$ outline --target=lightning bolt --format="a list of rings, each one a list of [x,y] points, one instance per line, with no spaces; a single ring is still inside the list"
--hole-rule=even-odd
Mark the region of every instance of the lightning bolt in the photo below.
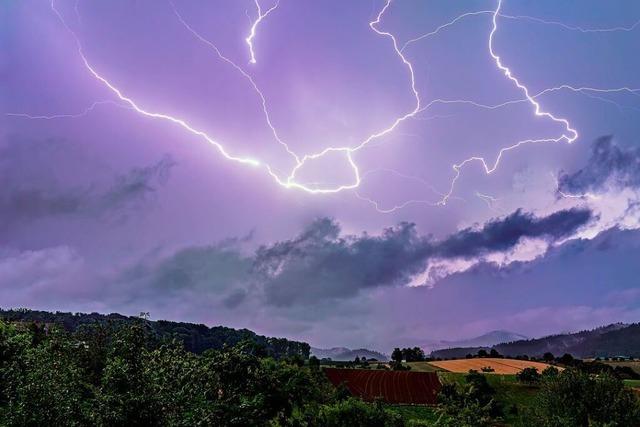
[[[20,113],[8,112],[4,114],[7,116],[20,117],[29,119],[44,120],[50,120],[68,118],[78,118],[83,117],[87,115],[91,112],[98,106],[107,104],[116,106],[120,108],[127,108],[126,106],[111,100],[103,100],[101,101],[96,101],[79,113],[65,114],[41,115],[33,115],[26,113]]]
[[[567,84],[563,84],[555,87],[547,88],[531,96],[531,98],[536,99],[546,94],[562,90],[567,90],[576,93],[580,93],[590,97],[622,107],[618,104],[611,100],[590,94],[590,92],[599,93],[616,93],[625,92],[635,96],[640,97],[640,88],[631,88],[627,87],[611,88],[581,87],[576,87]],[[519,99],[511,100],[496,104],[485,104],[471,100],[461,99],[436,99],[423,106],[419,112],[425,111],[437,104],[463,104],[483,109],[492,110],[501,108],[515,104],[529,102],[527,96]],[[447,117],[451,117],[452,115],[444,116],[432,116],[429,118]],[[416,115],[415,119],[420,119]]]
[[[374,32],[391,40],[395,52],[409,70],[412,92],[415,98],[415,107],[408,113],[394,120],[390,126],[369,136],[354,147],[345,146],[335,147],[328,147],[317,153],[307,154],[300,158],[278,137],[275,128],[268,119],[269,124],[276,138],[296,160],[296,164],[285,179],[275,172],[270,165],[249,157],[242,157],[231,154],[223,145],[205,132],[194,127],[185,120],[168,114],[152,111],[145,108],[124,93],[92,66],[84,53],[80,40],[72,29],[68,25],[59,11],[55,8],[55,0],[51,0],[50,5],[52,10],[75,41],[78,53],[85,67],[91,75],[113,93],[118,99],[143,116],[168,121],[181,127],[188,132],[202,138],[212,145],[228,160],[256,167],[263,167],[278,185],[288,189],[292,188],[301,190],[311,194],[320,194],[337,193],[341,191],[357,188],[361,182],[359,169],[352,156],[353,153],[363,148],[373,140],[391,132],[403,121],[417,114],[421,107],[419,94],[415,86],[415,77],[412,65],[399,50],[397,41],[393,34],[379,30],[377,26],[390,5],[392,0],[387,0],[374,21],[369,22],[369,26]],[[296,174],[308,161],[318,159],[332,152],[343,152],[354,174],[354,181],[350,184],[345,184],[330,188],[311,188],[295,181]],[[203,42],[208,44],[217,54],[244,75],[252,84],[263,102],[265,117],[269,117],[266,101],[264,97],[249,75],[240,67],[224,56],[215,45],[201,36],[186,23],[176,10],[176,14],[184,26]],[[255,36],[256,28],[265,17],[276,8],[278,3],[263,14],[257,0],[256,5],[259,9],[259,17],[254,23],[247,41],[253,53],[252,41]]]
[[[279,0],[276,1],[275,5],[268,9],[263,14],[260,4],[258,0],[254,0],[257,10],[258,14],[258,18],[254,21],[250,29],[250,33],[245,40],[249,48],[250,58],[249,63],[256,64],[255,52],[254,51],[253,40],[256,35],[257,28],[262,21],[273,11],[277,8],[279,4]]]
[[[587,28],[565,24],[558,21],[552,21],[526,15],[517,15],[497,14],[502,18],[517,20],[525,20],[546,25],[558,26],[567,30],[576,31],[583,33],[597,33],[620,32],[631,32],[640,26],[640,20],[636,21],[633,25],[626,27],[620,26],[605,28]],[[404,43],[401,49],[403,51],[410,45],[426,38],[434,36],[446,29],[454,25],[465,18],[483,15],[495,15],[495,10],[480,10],[478,11],[467,12],[457,16],[448,22],[437,27],[434,30],[411,39]]]
[[[79,114],[61,114],[49,116],[33,116],[22,113],[5,113],[14,116],[45,119],[82,117],[103,103],[110,103],[133,110],[143,116],[170,122],[213,145],[224,158],[231,161],[264,169],[277,184],[287,189],[297,189],[312,194],[325,194],[357,189],[366,175],[362,176],[352,154],[368,146],[372,141],[392,132],[404,121],[411,118],[419,119],[418,114],[438,103],[447,104],[462,103],[481,108],[495,109],[516,103],[527,102],[533,107],[535,116],[546,118],[561,125],[564,130],[559,137],[554,138],[522,140],[500,150],[493,164],[489,165],[482,156],[474,156],[452,166],[455,173],[447,193],[436,203],[423,200],[411,200],[390,209],[383,209],[374,201],[355,192],[357,197],[370,203],[380,212],[389,213],[411,204],[445,205],[452,196],[463,167],[472,162],[480,162],[486,174],[491,174],[498,168],[503,154],[526,144],[541,143],[574,142],[578,137],[578,133],[565,118],[561,118],[543,109],[537,99],[544,94],[559,90],[569,90],[595,97],[594,93],[628,92],[638,96],[640,89],[626,88],[607,89],[564,85],[546,89],[531,96],[529,89],[516,78],[494,50],[493,40],[498,28],[497,17],[532,21],[543,24],[560,26],[569,30],[587,33],[594,32],[632,31],[640,25],[640,20],[629,27],[619,27],[592,29],[574,26],[523,15],[514,16],[501,14],[502,0],[498,0],[497,9],[468,12],[459,16],[428,33],[407,41],[400,47],[397,39],[392,33],[378,29],[383,17],[391,5],[392,0],[386,0],[383,6],[369,26],[375,33],[390,40],[396,56],[404,65],[408,73],[415,105],[408,112],[396,118],[386,127],[368,136],[354,146],[329,146],[316,153],[298,155],[280,137],[270,117],[267,100],[251,76],[244,69],[224,55],[215,44],[203,37],[189,25],[171,4],[180,23],[199,40],[213,50],[220,59],[230,65],[247,80],[260,100],[264,116],[274,138],[296,162],[285,178],[274,171],[271,166],[256,159],[234,155],[219,142],[205,132],[196,128],[184,119],[149,109],[125,94],[114,84],[96,70],[85,56],[80,39],[68,25],[51,0],[51,8],[75,41],[78,53],[84,66],[91,75],[117,97],[120,102],[110,101],[97,101]],[[465,18],[483,14],[492,14],[492,26],[488,42],[489,52],[497,67],[523,94],[523,98],[494,105],[489,105],[467,100],[451,100],[437,99],[423,106],[417,89],[414,68],[403,52],[409,45],[438,33]],[[321,158],[330,153],[342,153],[353,171],[353,182],[323,189],[318,183],[298,183],[295,176],[307,162]],[[245,40],[249,48],[249,63],[256,64],[256,57],[253,43],[260,23],[279,6],[279,0],[264,12],[258,0],[254,0],[258,14],[257,19],[252,22],[249,33]],[[488,200],[488,196],[477,193],[478,197]],[[79,0],[76,0],[75,9],[77,13]]]
[[[500,201],[500,199],[494,197],[486,194],[484,194],[476,190],[475,195],[483,201],[485,202],[489,209],[495,212],[498,212],[498,210],[494,208],[493,204]]]
[[[384,214],[388,214],[404,208],[410,205],[419,204],[434,207],[439,203],[426,200],[418,199],[412,199],[391,207],[389,208],[385,208],[381,207],[381,203],[361,194],[360,192],[356,191],[356,197],[371,204],[377,212]],[[444,194],[435,189],[433,186],[423,179],[419,177],[404,174],[392,169],[383,168],[371,170],[362,175],[362,181],[369,175],[376,173],[389,173],[404,179],[417,181],[427,187],[433,193],[440,197],[444,197]]]
[[[510,69],[502,63],[500,56],[495,52],[493,42],[498,27],[497,20],[499,14],[502,6],[502,0],[498,0],[498,3],[492,18],[492,29],[489,35],[489,39],[488,46],[490,55],[494,60],[497,67],[522,92],[524,96],[534,109],[534,115],[537,117],[545,117],[557,123],[562,124],[565,130],[562,135],[556,138],[536,139],[521,140],[510,146],[501,149],[493,165],[489,166],[485,159],[479,156],[474,156],[467,159],[458,164],[454,164],[453,167],[455,174],[450,186],[450,190],[440,202],[442,205],[446,204],[448,199],[454,191],[455,185],[460,176],[462,168],[468,163],[477,161],[481,163],[486,174],[488,175],[494,172],[498,167],[502,158],[503,154],[524,145],[535,143],[557,143],[561,141],[572,143],[578,138],[579,134],[571,125],[567,119],[555,117],[552,113],[544,111],[541,106],[534,97],[530,95],[529,89],[524,85],[515,77]]]
[[[247,80],[261,101],[262,109],[267,124],[277,142],[284,147],[288,154],[295,158],[296,164],[300,164],[300,159],[296,153],[280,138],[276,129],[271,120],[266,99],[262,92],[253,79],[244,69],[223,54],[216,45],[201,35],[187,23],[175,7],[174,3],[170,1],[172,8],[180,23],[195,37],[214,51],[219,58],[231,66]],[[268,10],[263,17],[269,12]],[[278,3],[273,7],[277,7]]]

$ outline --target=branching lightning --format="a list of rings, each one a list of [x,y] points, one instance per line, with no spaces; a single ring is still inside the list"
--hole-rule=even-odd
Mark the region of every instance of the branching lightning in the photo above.
[[[279,136],[277,131],[271,120],[266,99],[262,92],[253,79],[245,70],[223,54],[216,45],[204,37],[189,25],[180,14],[173,3],[174,2],[170,2],[174,12],[181,24],[200,41],[212,49],[220,59],[227,63],[242,75],[249,83],[260,99],[265,120],[277,142],[283,146],[287,152],[295,159],[296,163],[300,163],[300,159]],[[278,3],[273,7],[277,7]]]
[[[404,121],[411,118],[420,119],[419,114],[437,104],[464,104],[483,109],[496,109],[519,103],[531,104],[535,116],[548,119],[562,126],[563,130],[560,137],[522,140],[501,149],[493,163],[488,163],[484,157],[474,156],[453,165],[454,175],[447,192],[441,194],[431,187],[432,191],[441,197],[440,201],[412,200],[385,210],[375,201],[355,192],[357,197],[372,204],[378,212],[385,213],[393,212],[411,204],[425,204],[431,206],[445,205],[451,199],[462,169],[471,162],[480,162],[486,174],[491,174],[497,169],[504,154],[525,144],[542,143],[574,142],[578,137],[578,133],[567,120],[543,109],[538,99],[548,93],[563,90],[579,93],[618,105],[614,101],[597,96],[604,93],[625,92],[640,97],[640,89],[625,87],[618,88],[576,87],[567,84],[545,89],[537,94],[531,94],[529,88],[517,79],[496,52],[494,46],[494,38],[498,28],[498,18],[525,20],[541,24],[558,26],[568,30],[585,33],[630,32],[640,27],[640,20],[629,27],[620,26],[609,28],[585,28],[525,15],[506,15],[501,13],[502,0],[497,0],[497,9],[473,11],[462,14],[432,31],[409,40],[400,46],[394,34],[379,28],[382,18],[389,8],[393,0],[386,0],[373,21],[369,22],[370,29],[377,34],[390,40],[395,53],[408,72],[414,103],[409,111],[393,119],[388,126],[368,136],[354,146],[330,146],[314,153],[299,155],[280,136],[271,118],[267,100],[253,78],[246,70],[224,55],[214,43],[204,37],[186,22],[172,3],[173,10],[180,23],[197,39],[214,51],[218,58],[234,68],[249,84],[259,99],[265,120],[274,138],[296,163],[286,175],[276,172],[272,166],[257,159],[232,154],[225,146],[202,130],[196,128],[185,119],[165,113],[154,111],[127,95],[106,77],[94,68],[84,53],[80,40],[51,0],[51,9],[75,41],[78,53],[87,71],[116,97],[118,101],[96,101],[80,113],[39,116],[22,113],[5,113],[6,115],[34,119],[78,118],[86,115],[99,105],[110,104],[130,109],[143,116],[170,122],[213,145],[227,160],[264,169],[277,184],[287,189],[297,189],[312,194],[325,194],[357,189],[365,177],[374,171],[362,174],[353,157],[354,153],[366,147],[372,141],[392,132]],[[491,15],[492,28],[488,40],[488,50],[497,68],[524,94],[521,99],[510,100],[496,105],[489,105],[469,100],[456,100],[436,99],[423,106],[416,85],[416,79],[413,64],[405,57],[404,50],[416,42],[435,35],[464,19],[479,15]],[[319,159],[331,153],[343,154],[354,174],[350,183],[325,188],[320,183],[303,183],[296,181],[296,176],[307,162]],[[249,64],[257,64],[254,43],[259,26],[267,16],[278,8],[279,0],[270,8],[263,10],[259,0],[254,0],[257,11],[257,18],[251,21],[249,33],[245,40],[249,50]],[[476,192],[476,196],[485,201],[489,206],[498,199]],[[385,171],[405,178],[417,179],[392,170]],[[78,0],[76,1],[74,9],[78,15]]]
[[[256,61],[253,43],[253,39],[255,38],[257,29],[260,23],[273,11],[279,6],[279,0],[270,8],[263,13],[260,4],[258,0],[254,0],[257,9],[258,17],[253,23],[250,29],[250,33],[245,40],[249,48],[250,58],[249,62],[252,64],[256,64]]]
[[[558,118],[551,113],[543,110],[540,104],[531,96],[528,88],[524,85],[515,77],[510,69],[502,63],[500,56],[495,53],[493,41],[498,28],[497,21],[502,5],[502,0],[498,0],[498,4],[492,19],[492,29],[489,35],[489,40],[488,44],[489,52],[499,70],[520,89],[527,100],[533,106],[535,116],[540,117],[545,117],[557,123],[562,124],[565,130],[562,135],[556,138],[536,139],[530,139],[519,141],[512,145],[501,149],[493,165],[489,166],[483,157],[476,156],[466,159],[460,163],[452,166],[455,172],[454,178],[451,183],[450,190],[440,202],[444,205],[454,190],[456,182],[460,176],[461,170],[465,165],[471,162],[477,161],[481,163],[486,174],[491,174],[497,169],[504,153],[527,144],[557,142],[564,141],[570,144],[578,138],[579,134],[571,125],[567,119],[563,118]]]
[[[65,28],[71,35],[75,41],[78,53],[85,67],[93,77],[99,81],[121,101],[143,116],[164,120],[176,124],[192,134],[202,138],[215,147],[228,160],[257,167],[263,167],[272,178],[281,186],[288,189],[292,188],[302,190],[308,193],[319,194],[336,193],[345,190],[357,188],[361,182],[360,173],[357,165],[353,159],[352,154],[366,146],[371,141],[391,132],[403,121],[417,114],[421,107],[419,94],[415,86],[415,77],[412,65],[399,50],[397,40],[391,33],[379,30],[377,26],[391,3],[391,0],[387,0],[374,21],[369,23],[369,27],[378,34],[389,38],[392,42],[394,51],[408,69],[411,81],[411,89],[416,100],[415,107],[408,113],[398,118],[388,127],[367,137],[355,147],[346,146],[328,147],[317,153],[309,154],[299,157],[279,137],[269,118],[266,100],[251,77],[240,67],[224,56],[215,45],[202,37],[194,30],[176,13],[182,24],[198,38],[215,50],[219,57],[233,66],[248,79],[263,102],[263,110],[275,137],[296,160],[296,164],[284,180],[270,165],[249,157],[242,157],[231,154],[222,144],[203,131],[195,128],[185,120],[168,114],[151,111],[145,108],[124,93],[92,66],[84,53],[80,40],[72,29],[68,25],[59,11],[55,8],[55,0],[51,0],[51,8]],[[330,188],[312,188],[295,181],[296,175],[307,161],[318,159],[332,152],[342,152],[353,171],[354,181],[350,184],[345,184]],[[277,4],[263,13],[257,0],[256,5],[259,10],[259,17],[254,23],[247,41],[254,61],[252,40],[255,36],[256,28],[263,19],[279,5]]]

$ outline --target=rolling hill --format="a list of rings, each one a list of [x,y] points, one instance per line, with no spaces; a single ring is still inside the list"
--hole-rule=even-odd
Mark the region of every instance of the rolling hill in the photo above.
[[[547,352],[560,356],[567,353],[580,358],[625,356],[632,357],[640,357],[640,324],[626,324],[618,323],[589,330],[572,333],[553,335],[541,338],[500,343],[492,346],[480,346],[458,347],[433,351],[430,355],[435,358],[459,358],[469,354],[474,354],[483,347],[486,351],[493,348],[503,355],[514,357],[519,355],[540,356]]]

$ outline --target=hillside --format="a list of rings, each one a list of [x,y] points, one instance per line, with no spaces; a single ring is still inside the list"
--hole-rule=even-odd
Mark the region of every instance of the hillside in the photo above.
[[[381,361],[389,361],[389,356],[376,351],[365,349],[351,349],[343,347],[336,347],[329,349],[323,349],[312,347],[310,353],[320,359],[329,358],[334,361],[352,361],[357,357],[361,358],[374,359]]]
[[[590,330],[569,334],[559,334],[536,339],[513,341],[485,347],[462,347],[439,350],[432,352],[431,356],[435,358],[456,358],[463,357],[467,354],[474,354],[482,348],[487,349],[494,348],[502,355],[514,357],[519,355],[540,356],[549,351],[557,356],[567,353],[579,358],[625,356],[640,357],[640,324],[627,325],[618,323]]]
[[[496,330],[485,333],[479,336],[466,339],[456,340],[443,340],[423,343],[421,346],[426,352],[436,351],[436,350],[456,348],[477,347],[488,347],[502,343],[529,339],[526,336],[513,332],[502,330]]]
[[[236,329],[220,326],[209,327],[205,325],[182,322],[176,322],[164,320],[145,321],[160,339],[173,338],[183,342],[186,350],[199,354],[209,349],[222,349],[225,345],[232,346],[242,341],[249,340],[265,348],[267,353],[277,358],[286,356],[299,355],[306,359],[309,355],[310,346],[306,343],[279,338],[265,337],[247,329]],[[105,314],[94,313],[88,314],[82,313],[50,312],[24,309],[14,310],[0,310],[0,319],[12,322],[34,322],[48,324],[58,324],[68,331],[75,331],[87,325],[104,324],[122,325],[142,321],[139,317],[122,315],[117,313]]]

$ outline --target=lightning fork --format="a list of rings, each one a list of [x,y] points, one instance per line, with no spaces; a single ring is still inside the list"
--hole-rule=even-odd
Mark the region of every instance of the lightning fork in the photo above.
[[[223,54],[216,45],[204,37],[186,22],[176,8],[173,2],[170,1],[172,8],[180,23],[195,37],[214,51],[219,58],[239,72],[249,83],[261,101],[263,114],[272,134],[278,143],[284,147],[287,152],[295,159],[296,164],[300,164],[300,159],[296,153],[290,148],[288,144],[281,139],[276,129],[271,120],[266,99],[262,92],[253,79],[244,69]]]
[[[245,40],[249,48],[250,58],[249,63],[256,64],[255,52],[254,51],[253,40],[256,35],[257,28],[262,21],[273,11],[279,6],[279,0],[276,1],[275,5],[270,8],[263,14],[260,4],[258,0],[254,0],[258,13],[258,17],[251,26],[249,34]]]
[[[563,118],[557,118],[551,113],[544,111],[539,103],[530,94],[528,88],[517,79],[509,68],[502,64],[501,57],[494,52],[493,40],[498,27],[497,21],[502,5],[502,0],[498,0],[498,4],[492,18],[492,29],[490,33],[488,45],[490,55],[494,60],[498,69],[522,91],[526,99],[534,108],[534,112],[535,116],[548,118],[555,122],[563,125],[565,132],[560,136],[556,138],[534,139],[530,139],[519,141],[508,147],[502,148],[499,152],[494,164],[490,168],[483,157],[475,156],[469,158],[458,164],[454,164],[453,167],[455,174],[448,193],[439,203],[445,205],[448,199],[453,192],[457,181],[460,176],[461,170],[465,165],[473,161],[477,161],[481,163],[487,175],[493,173],[497,168],[504,153],[524,145],[534,143],[544,143],[565,141],[570,144],[574,142],[579,136],[578,132],[572,128],[568,120]]]

